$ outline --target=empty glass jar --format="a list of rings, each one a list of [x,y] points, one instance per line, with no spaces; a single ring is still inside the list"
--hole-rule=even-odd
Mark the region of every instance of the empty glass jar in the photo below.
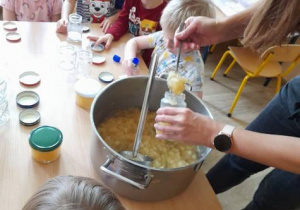
[[[92,59],[93,55],[92,52],[85,50],[79,50],[77,53],[77,59],[76,66],[75,77],[78,79],[82,78],[86,78],[90,77],[91,73],[91,67]]]
[[[76,61],[76,49],[74,46],[70,45],[62,45],[64,46],[60,46],[59,51],[59,68],[63,70],[73,70],[75,69]]]
[[[68,40],[71,41],[76,42],[80,42],[82,37],[82,16],[81,16],[78,14],[77,14],[74,13],[69,15],[68,32]]]

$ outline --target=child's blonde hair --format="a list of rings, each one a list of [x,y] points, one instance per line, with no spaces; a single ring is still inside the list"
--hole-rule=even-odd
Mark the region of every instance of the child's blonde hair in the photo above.
[[[27,203],[23,208],[23,210],[124,210],[123,206],[115,195],[115,194],[95,180],[90,178],[77,176],[58,176],[51,179],[39,188],[38,192],[31,197]]]
[[[208,0],[171,0],[167,5],[163,11],[161,16],[160,23],[162,27],[166,27],[170,30],[174,31],[175,32],[178,27],[179,27],[180,23],[185,21],[188,18],[192,16],[199,16],[214,17],[215,15],[214,9],[212,3]]]

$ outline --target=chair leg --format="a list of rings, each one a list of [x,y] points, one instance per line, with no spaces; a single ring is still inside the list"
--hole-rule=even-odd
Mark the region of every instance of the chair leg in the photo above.
[[[215,76],[222,64],[226,58],[229,53],[230,55],[230,51],[228,51],[230,50],[226,51],[223,55],[221,59],[217,65],[210,78],[212,80],[213,80]]]
[[[275,93],[276,95],[279,91],[281,87],[281,82],[282,78],[279,74],[279,76],[277,76],[277,80],[276,85]]]
[[[210,46],[209,49],[209,53],[212,53],[214,50],[216,46],[215,44],[214,44]]]
[[[229,66],[225,71],[223,75],[225,77],[226,77],[228,73],[234,65],[236,62],[236,60],[234,59]]]
[[[228,114],[226,115],[229,117],[231,117],[233,111],[239,98],[242,91],[248,79],[250,78],[248,74],[247,76],[245,76],[241,84],[237,93],[231,106]]]
[[[272,78],[266,78],[266,79],[263,85],[264,87],[269,86],[267,85],[271,82]]]

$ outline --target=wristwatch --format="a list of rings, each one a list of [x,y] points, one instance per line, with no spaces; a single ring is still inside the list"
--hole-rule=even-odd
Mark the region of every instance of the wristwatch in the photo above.
[[[235,128],[234,126],[229,125],[225,125],[224,127],[214,139],[214,145],[216,149],[222,152],[225,152],[230,150],[232,146],[233,142],[232,139],[232,134]]]

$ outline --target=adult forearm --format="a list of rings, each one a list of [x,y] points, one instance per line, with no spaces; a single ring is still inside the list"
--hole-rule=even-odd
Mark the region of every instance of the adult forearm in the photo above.
[[[266,165],[271,166],[282,169],[288,171],[300,174],[300,157],[299,153],[300,149],[300,139],[295,137],[291,137],[285,136],[264,134],[243,130],[239,129],[235,129],[233,133],[233,146],[230,152],[237,155]]]
[[[253,7],[235,15],[221,19],[216,19],[217,27],[219,24],[219,30],[220,34],[218,43],[238,38],[242,36],[243,36],[244,31],[252,16],[253,11]]]

